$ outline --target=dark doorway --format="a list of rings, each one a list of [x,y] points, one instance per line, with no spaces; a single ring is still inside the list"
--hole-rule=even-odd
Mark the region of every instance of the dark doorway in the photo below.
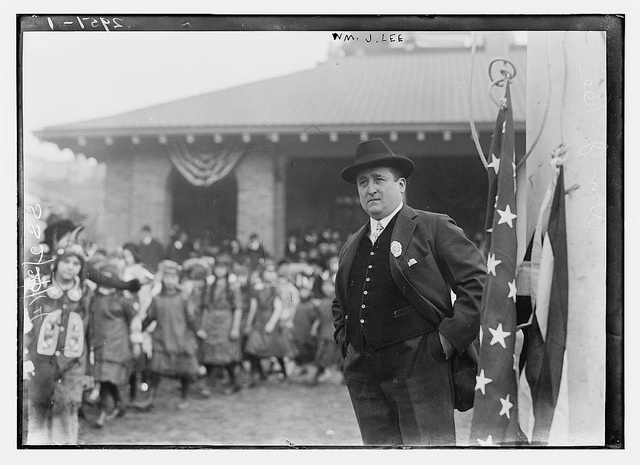
[[[295,234],[311,229],[330,229],[339,231],[346,237],[354,232],[365,222],[367,217],[359,203],[356,186],[347,183],[341,179],[340,172],[350,161],[338,158],[323,158],[319,159],[291,158],[287,164],[287,197],[286,202],[287,234]]]
[[[237,196],[237,183],[233,172],[209,187],[202,187],[194,186],[174,169],[170,178],[170,190],[173,196],[173,216],[172,223],[180,226],[193,238],[208,238],[212,244],[220,243],[225,239],[236,238]]]
[[[477,156],[432,156],[428,157],[411,157],[416,166],[414,173],[408,180],[407,195],[407,203],[417,209],[447,214],[464,230],[468,238],[479,243],[484,236],[484,224],[486,212],[488,184],[486,171]]]

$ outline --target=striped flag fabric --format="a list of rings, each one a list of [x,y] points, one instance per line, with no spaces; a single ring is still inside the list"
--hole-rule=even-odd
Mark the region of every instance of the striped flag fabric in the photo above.
[[[518,367],[515,355],[516,315],[516,258],[517,248],[516,225],[516,177],[514,131],[509,80],[505,80],[505,95],[495,123],[487,168],[489,185],[487,213],[487,277],[481,307],[480,347],[478,369],[476,380],[474,406],[469,445],[473,446],[512,445],[522,444],[522,438],[518,423],[518,394],[517,377]]]
[[[564,177],[563,169],[560,163],[554,180],[543,203],[534,235],[532,263],[538,267],[537,280],[532,294],[533,314],[532,324],[524,328],[524,341],[520,363],[523,368],[520,378],[520,397],[523,407],[520,413],[520,425],[532,445],[568,445],[568,415],[567,356],[565,348],[567,332],[568,310],[568,272]],[[551,191],[554,197],[549,202]]]

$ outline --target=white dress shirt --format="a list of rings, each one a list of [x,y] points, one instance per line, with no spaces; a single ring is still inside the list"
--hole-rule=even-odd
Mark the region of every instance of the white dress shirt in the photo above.
[[[382,225],[385,229],[391,220],[395,214],[399,212],[403,206],[403,202],[400,202],[399,206],[391,213],[387,216],[378,221],[370,217],[370,227],[369,238],[372,243],[374,243],[374,235],[379,221]]]

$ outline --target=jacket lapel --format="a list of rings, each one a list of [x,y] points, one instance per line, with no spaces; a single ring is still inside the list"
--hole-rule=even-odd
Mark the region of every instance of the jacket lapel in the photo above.
[[[435,327],[439,325],[438,312],[428,300],[424,298],[411,282],[405,276],[400,266],[404,259],[417,224],[416,218],[417,214],[411,207],[405,206],[400,212],[392,234],[392,241],[398,241],[402,247],[402,252],[399,257],[395,257],[389,251],[391,274],[396,284],[401,291],[416,310],[420,313]]]
[[[367,221],[346,243],[343,257],[339,265],[338,272],[336,278],[336,280],[339,286],[340,297],[342,302],[346,302],[346,293],[348,286],[348,282],[352,265],[357,251],[364,236],[369,228],[369,221]]]
[[[391,243],[395,241],[401,245],[402,250],[400,254],[397,258],[389,250],[389,256],[392,267],[401,263],[407,252],[409,243],[415,230],[417,223],[415,220],[417,214],[412,208],[405,205],[400,211],[393,230],[392,232]]]

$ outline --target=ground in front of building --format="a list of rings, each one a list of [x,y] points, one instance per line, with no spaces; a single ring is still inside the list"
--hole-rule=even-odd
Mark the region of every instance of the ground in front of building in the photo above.
[[[346,386],[342,384],[339,377],[325,377],[317,386],[309,386],[300,382],[285,382],[273,375],[257,387],[245,388],[235,394],[227,395],[221,390],[214,390],[210,398],[203,398],[199,394],[199,384],[194,385],[192,397],[186,407],[179,409],[179,382],[163,378],[154,408],[147,413],[128,408],[124,416],[107,423],[103,428],[97,429],[90,424],[92,409],[87,410],[87,420],[81,420],[80,444],[90,446],[138,446],[142,445],[161,446],[296,446],[363,446]],[[469,434],[470,412],[462,414],[456,413],[459,445],[465,445]]]

